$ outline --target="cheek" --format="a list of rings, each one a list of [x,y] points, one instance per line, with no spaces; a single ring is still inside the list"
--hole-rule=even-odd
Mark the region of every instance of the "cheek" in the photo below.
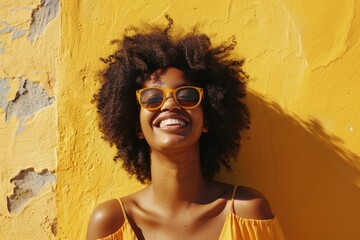
[[[141,129],[143,130],[144,126],[145,128],[145,123],[146,113],[143,112],[143,110],[140,110],[139,119]]]
[[[139,116],[140,120],[140,125],[141,129],[143,132],[148,130],[151,126],[150,127],[150,122],[153,115],[152,113],[143,109],[141,109],[140,112]]]
[[[195,126],[197,127],[195,127],[197,131],[202,132],[204,125],[204,120],[203,111],[201,108],[199,109],[195,112],[194,113],[192,119],[193,117],[193,125]]]

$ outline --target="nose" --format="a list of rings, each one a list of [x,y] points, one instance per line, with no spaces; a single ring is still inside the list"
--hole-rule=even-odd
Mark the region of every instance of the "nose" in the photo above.
[[[161,110],[167,110],[171,111],[176,110],[180,110],[181,108],[175,100],[174,97],[173,93],[169,93],[171,92],[167,93],[165,101],[162,107],[161,106]]]

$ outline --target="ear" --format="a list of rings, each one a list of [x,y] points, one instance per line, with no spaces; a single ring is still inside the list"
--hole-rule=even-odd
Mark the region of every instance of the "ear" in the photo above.
[[[144,135],[143,135],[142,131],[138,132],[137,131],[137,135],[138,139],[144,139]]]
[[[144,139],[144,136],[139,122],[137,123],[136,123],[134,127],[135,127],[136,134],[138,139]]]
[[[204,120],[203,129],[203,133],[207,133],[209,130],[209,124],[207,120],[205,118]]]

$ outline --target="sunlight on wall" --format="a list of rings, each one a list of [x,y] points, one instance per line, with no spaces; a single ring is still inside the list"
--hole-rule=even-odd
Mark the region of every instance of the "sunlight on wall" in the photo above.
[[[175,27],[191,29],[196,23],[202,31],[212,35],[215,44],[228,39],[235,34],[237,38],[236,55],[246,58],[246,71],[250,76],[248,102],[252,116],[252,127],[243,134],[242,150],[238,159],[234,161],[234,171],[220,173],[216,178],[230,183],[248,185],[262,191],[268,198],[282,226],[287,239],[356,239],[360,234],[360,214],[354,214],[360,210],[359,178],[360,174],[360,120],[360,85],[358,81],[360,74],[357,64],[360,54],[360,5],[355,1],[305,1],[295,2],[286,0],[270,1],[204,1],[120,1],[81,1],[65,0],[62,4],[62,30],[57,104],[59,127],[59,134],[57,183],[58,237],[62,239],[84,239],[88,220],[93,208],[102,201],[134,192],[142,187],[135,179],[131,179],[121,168],[121,164],[112,161],[115,151],[103,141],[97,127],[95,106],[90,101],[99,87],[98,74],[105,66],[98,58],[105,57],[113,51],[110,41],[121,37],[125,28],[132,24],[138,25],[142,22],[167,24],[163,14],[168,13],[174,19]]]

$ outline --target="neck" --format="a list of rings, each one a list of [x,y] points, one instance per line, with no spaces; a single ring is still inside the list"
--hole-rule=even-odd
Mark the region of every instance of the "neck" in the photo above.
[[[202,175],[199,150],[197,149],[196,153],[187,154],[186,152],[178,153],[166,154],[154,151],[151,152],[151,167],[152,183],[149,189],[151,191],[152,197],[155,203],[170,210],[175,210],[182,205],[184,206],[193,202],[198,202],[203,198],[203,194],[206,183]]]

